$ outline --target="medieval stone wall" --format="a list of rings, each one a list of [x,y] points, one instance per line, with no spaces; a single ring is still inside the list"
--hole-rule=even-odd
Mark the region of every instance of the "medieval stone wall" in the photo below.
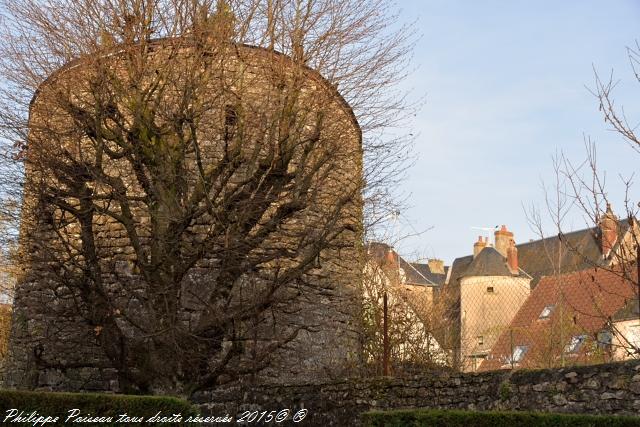
[[[527,371],[500,371],[485,373],[457,373],[431,372],[410,379],[392,378],[378,378],[363,380],[348,380],[330,383],[287,386],[235,387],[200,394],[194,399],[204,412],[214,415],[228,414],[235,416],[247,411],[266,411],[290,409],[292,414],[303,408],[309,411],[303,423],[308,426],[360,426],[360,415],[365,411],[416,408],[482,410],[517,410],[570,413],[637,415],[640,408],[640,361],[636,360],[622,363],[576,367],[553,370]]]
[[[314,221],[324,221],[337,197],[352,192],[356,193],[337,222],[352,224],[352,232],[343,234],[335,245],[322,252],[317,265],[305,277],[314,286],[289,290],[300,294],[287,308],[275,313],[263,328],[264,335],[258,338],[268,344],[273,333],[285,334],[287,328],[306,326],[295,339],[279,352],[270,368],[262,373],[264,381],[289,383],[317,378],[334,378],[344,374],[355,363],[356,339],[353,322],[353,307],[354,288],[361,271],[359,248],[362,210],[359,193],[362,165],[361,134],[352,112],[335,90],[314,71],[305,68],[303,73],[306,79],[302,96],[309,100],[308,108],[300,114],[312,115],[321,104],[326,122],[319,143],[334,151],[336,160],[321,183],[317,203],[283,228],[283,237],[301,224],[312,230]],[[5,381],[5,386],[57,390],[119,390],[117,376],[98,344],[99,330],[89,327],[74,311],[75,301],[61,284],[53,263],[46,258],[54,251],[64,249],[56,243],[56,234],[46,228],[42,205],[34,202],[39,179],[48,179],[28,169],[22,229],[22,251],[30,262],[16,289],[10,354]],[[138,273],[135,268],[135,254],[122,224],[106,216],[97,215],[94,225],[97,245],[106,281],[112,292],[126,296],[122,286],[135,286]],[[225,66],[243,73],[229,73],[235,79],[224,83],[243,92],[242,108],[260,109],[261,97],[269,97],[265,87],[272,85],[274,67],[287,67],[289,59],[255,48],[240,45]],[[196,297],[183,297],[182,323],[196,322],[201,308],[197,300],[207,296],[206,281],[216,274],[219,265],[215,259],[205,257],[193,269],[184,285],[183,294]],[[44,130],[59,118],[48,101],[46,85],[72,85],[82,81],[82,60],[43,86],[43,90],[34,101],[31,112],[32,133],[37,131],[40,122]],[[149,237],[149,218],[140,214],[136,224],[144,243]],[[108,168],[118,169],[125,182],[133,182],[133,171],[115,162]],[[207,227],[206,220],[192,226],[194,235]],[[137,309],[135,297],[123,305],[135,313]],[[63,231],[70,237],[80,231],[72,224]],[[218,159],[219,153],[212,151],[204,155],[213,163]],[[49,366],[41,361],[48,359],[67,367]],[[51,141],[52,149],[59,149],[65,142]],[[286,237],[281,241],[274,237],[272,244],[284,244]],[[225,114],[223,101],[220,115]]]

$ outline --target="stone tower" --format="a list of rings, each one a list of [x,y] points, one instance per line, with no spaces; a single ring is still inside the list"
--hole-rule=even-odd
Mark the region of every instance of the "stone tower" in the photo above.
[[[513,239],[513,234],[503,226],[501,230],[495,231],[496,247],[487,246],[481,236],[474,246],[474,256],[468,268],[460,278],[460,356],[462,371],[475,371],[489,354],[491,349],[529,295],[531,278],[518,269],[517,251]]]
[[[224,42],[214,51],[204,51],[197,41],[188,38],[146,41],[143,51],[117,47],[99,57],[81,58],[65,66],[41,85],[30,109],[30,134],[21,237],[26,268],[16,291],[6,386],[63,390],[130,390],[124,386],[149,370],[166,368],[167,375],[201,366],[201,359],[177,360],[194,345],[212,345],[224,357],[235,358],[240,370],[219,376],[210,385],[250,373],[255,378],[285,383],[342,376],[355,359],[356,343],[352,322],[353,292],[360,274],[362,152],[360,128],[348,104],[319,73],[273,50]],[[198,110],[199,145],[175,153],[194,118],[185,116],[178,131],[167,126],[169,115]],[[156,81],[162,96],[149,95],[163,109],[144,130],[140,124],[157,112],[131,95],[151,81]],[[176,354],[163,355],[165,362],[155,360],[152,350],[168,343],[155,337],[174,330]],[[182,159],[163,187],[150,170],[163,160],[171,168],[176,157]],[[260,214],[251,216],[253,207],[272,195],[264,189],[287,179],[291,180]],[[223,322],[227,312],[243,313],[244,306],[262,308],[255,301],[264,294],[270,309]],[[205,94],[184,95],[189,79],[200,78],[208,72]],[[153,391],[171,390],[171,386],[152,376],[144,386]],[[266,370],[257,354],[284,340],[285,346],[274,346]],[[210,170],[229,170],[210,182],[200,179]],[[151,146],[125,145],[133,132]],[[186,215],[185,202],[207,193]],[[283,166],[273,153],[287,149],[288,160]],[[270,186],[252,176],[260,173],[276,182]],[[127,86],[122,92],[103,91],[103,87]],[[102,120],[94,128],[87,116],[92,114]],[[204,343],[189,338],[190,332],[211,341]],[[202,332],[205,323],[225,326]],[[153,156],[154,162],[135,163],[144,156]],[[171,236],[180,231],[174,243],[158,236]],[[173,287],[167,276],[180,277]],[[190,190],[178,192],[175,182]]]

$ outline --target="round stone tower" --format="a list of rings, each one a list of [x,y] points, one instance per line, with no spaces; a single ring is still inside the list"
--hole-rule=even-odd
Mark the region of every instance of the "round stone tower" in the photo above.
[[[185,37],[109,47],[99,56],[81,58],[65,66],[43,83],[31,104],[21,242],[26,267],[16,290],[9,359],[5,383],[12,387],[63,390],[100,390],[187,393],[240,378],[288,383],[343,375],[355,364],[356,343],[352,319],[354,289],[360,273],[362,157],[361,132],[352,110],[333,86],[301,60],[257,47]]]

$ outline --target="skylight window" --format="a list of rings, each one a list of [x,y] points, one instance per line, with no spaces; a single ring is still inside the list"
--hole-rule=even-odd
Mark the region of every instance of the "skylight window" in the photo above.
[[[549,306],[545,306],[539,316],[539,319],[548,319],[551,315],[555,307],[554,305],[547,305]]]
[[[598,346],[599,349],[608,350],[612,349],[611,348],[613,339],[613,335],[611,331],[607,330],[603,330],[599,332],[598,332],[597,336]]]
[[[528,348],[529,347],[522,345],[520,345],[515,347],[511,356],[509,360],[508,359],[508,363],[514,364],[515,363],[519,363],[524,357]]]
[[[565,353],[577,353],[580,349],[587,338],[587,335],[578,335],[572,337],[570,342],[565,348]]]

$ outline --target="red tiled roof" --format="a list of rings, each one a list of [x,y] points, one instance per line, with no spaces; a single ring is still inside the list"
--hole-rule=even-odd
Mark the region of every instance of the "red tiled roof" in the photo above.
[[[489,356],[480,366],[480,370],[492,370],[510,367],[509,360],[513,348],[517,346],[527,346],[527,350],[518,367],[537,368],[557,366],[566,346],[574,335],[587,335],[595,339],[598,332],[604,328],[608,320],[631,299],[637,299],[637,285],[631,280],[625,278],[621,270],[615,272],[599,268],[592,268],[558,276],[544,276],[514,318],[511,324],[502,334],[494,346]],[[565,360],[570,364],[587,362],[587,358],[599,357],[606,358],[606,354],[597,355],[586,350],[593,349],[593,339],[590,345],[584,344],[579,352],[564,355]],[[548,306],[555,306],[547,319],[540,319],[541,312]]]

